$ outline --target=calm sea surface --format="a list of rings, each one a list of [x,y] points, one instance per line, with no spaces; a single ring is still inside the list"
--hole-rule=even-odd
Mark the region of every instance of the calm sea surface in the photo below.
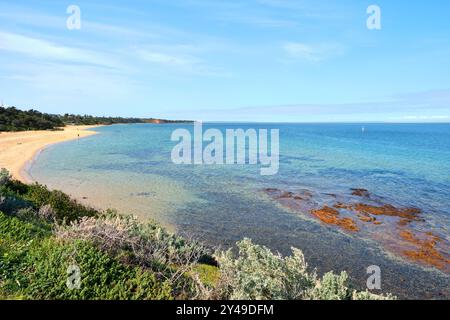
[[[171,162],[171,151],[176,143],[170,140],[172,131],[178,128],[193,129],[190,124],[158,125],[117,125],[98,128],[98,135],[49,147],[38,156],[30,169],[31,176],[36,180],[53,188],[62,190],[85,202],[100,208],[110,207],[145,218],[152,218],[171,229],[192,234],[211,244],[227,247],[244,237],[250,237],[257,243],[266,245],[285,254],[294,246],[302,249],[311,267],[317,267],[320,273],[332,270],[348,270],[355,286],[363,288],[367,279],[366,268],[371,265],[381,266],[383,290],[408,298],[450,298],[450,276],[435,269],[425,268],[392,255],[375,241],[356,235],[346,234],[335,228],[324,225],[308,216],[290,211],[269,198],[263,190],[269,188],[292,190],[305,189],[322,194],[347,194],[351,188],[363,188],[388,203],[396,206],[420,208],[428,230],[439,232],[449,242],[450,214],[450,124],[223,124],[204,124],[204,128],[231,129],[263,128],[280,130],[280,172],[273,176],[260,176],[259,166],[225,165],[206,166],[176,165]]]

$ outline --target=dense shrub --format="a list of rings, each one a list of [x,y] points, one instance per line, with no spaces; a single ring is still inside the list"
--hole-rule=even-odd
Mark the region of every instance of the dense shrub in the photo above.
[[[22,198],[18,197],[7,192],[2,192],[0,189],[0,210],[8,214],[12,215],[16,214],[19,210],[33,206],[32,205],[32,204]]]
[[[237,244],[239,252],[236,259],[231,249],[225,252],[218,253],[217,258],[219,262],[221,273],[221,277],[217,292],[221,298],[238,299],[262,300],[271,299],[298,299],[305,296],[305,290],[315,286],[315,275],[307,273],[307,265],[300,250],[294,249],[294,255],[290,257],[283,257],[279,254],[274,254],[266,247],[254,245],[249,239],[245,239]]]
[[[9,172],[4,168],[3,167],[0,171],[0,187],[3,186],[4,186],[10,182],[11,178],[11,176]]]
[[[47,114],[41,113],[35,110],[23,111],[17,109],[13,107],[8,108],[0,107],[0,131],[13,131],[36,130],[46,130],[64,126],[63,122],[58,116]]]
[[[18,242],[23,241],[32,241],[41,239],[50,235],[51,233],[48,228],[44,228],[41,226],[25,221],[23,221],[15,217],[11,217],[0,211],[0,229],[1,239],[5,240],[7,239]]]
[[[218,267],[212,265],[202,264],[198,264],[193,267],[192,273],[194,277],[195,275],[197,278],[203,286],[210,288],[214,288],[218,283],[220,278],[220,271]]]
[[[203,297],[227,299],[276,300],[310,299],[319,300],[343,300],[355,298],[380,299],[386,298],[391,300],[392,296],[383,297],[371,294],[367,292],[363,293],[357,292],[351,289],[348,284],[348,275],[344,272],[339,275],[327,273],[322,279],[318,279],[315,272],[310,272],[301,251],[292,247],[293,255],[285,258],[279,254],[274,254],[266,247],[253,244],[251,240],[246,239],[237,243],[239,255],[235,258],[231,250],[217,254],[220,267],[221,275],[218,285],[212,290],[206,291]]]
[[[86,242],[76,241],[69,243],[60,243],[53,240],[45,240],[42,245],[32,249],[27,256],[26,263],[29,268],[25,273],[23,295],[35,299],[172,299],[171,288],[169,284],[159,280],[152,272],[144,271],[137,267],[128,266],[121,264],[106,254]],[[81,284],[79,289],[69,289],[67,285],[68,274],[67,270],[70,265],[75,265],[79,267]]]
[[[16,298],[20,297],[21,281],[26,269],[24,261],[31,247],[37,245],[41,241],[51,235],[50,229],[39,226],[29,222],[22,221],[16,217],[12,217],[0,212],[0,294],[7,298]]]
[[[348,300],[352,297],[353,291],[349,289],[348,282],[348,276],[346,272],[342,272],[338,276],[331,272],[324,274],[322,279],[315,287],[310,294],[310,298],[318,300]]]
[[[38,184],[34,184],[29,186],[24,198],[33,204],[36,208],[40,208],[44,206],[50,206],[54,217],[59,222],[70,222],[86,216],[90,217],[98,215],[98,213],[95,209],[87,207],[70,198],[67,194],[57,190],[51,191],[44,186]]]
[[[147,270],[151,270],[157,274],[159,278],[164,279],[171,284],[174,294],[179,297],[188,298],[192,296],[194,286],[188,275],[195,265],[206,257],[213,259],[209,254],[206,248],[196,241],[188,241],[171,233],[154,223],[144,223],[131,216],[122,216],[111,211],[98,217],[85,217],[68,225],[57,225],[55,231],[56,237],[62,241],[69,242],[81,240],[88,241],[97,248],[125,264],[142,267]]]
[[[154,223],[145,223],[141,222],[132,216],[123,216],[111,211],[97,217],[83,217],[79,221],[73,222],[68,226],[62,225],[57,225],[56,230],[56,236],[64,241],[71,240],[86,240],[91,242],[104,251],[108,252],[112,255],[118,257],[125,257],[142,266],[152,268],[161,265],[181,265],[198,262],[204,256],[208,255],[206,248],[199,243],[192,241],[188,241],[173,234],[168,233],[166,230]]]
[[[18,210],[25,208],[32,207],[36,210],[36,215],[44,217],[48,219],[53,219],[61,223],[64,222],[68,223],[78,219],[87,216],[91,217],[100,214],[97,210],[85,206],[72,199],[66,194],[60,191],[56,190],[51,191],[45,186],[35,183],[36,184],[27,185],[15,180],[11,180],[0,186],[0,209],[9,214],[16,214]]]
[[[83,241],[75,241],[68,243],[61,243],[50,237],[51,233],[30,223],[22,221],[15,217],[10,217],[0,212],[0,232],[2,236],[0,240],[0,291],[6,297],[15,297],[35,299],[172,299],[172,290],[169,284],[156,277],[154,273],[135,267],[123,265],[88,243]],[[66,284],[68,276],[67,269],[71,265],[77,265],[81,271],[81,286],[79,290],[70,290]]]

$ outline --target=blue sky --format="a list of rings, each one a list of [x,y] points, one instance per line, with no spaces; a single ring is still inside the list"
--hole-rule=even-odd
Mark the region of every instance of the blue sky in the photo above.
[[[0,0],[0,98],[8,105],[54,113],[71,113],[225,121],[276,121],[299,122],[343,121],[450,122],[450,2],[446,0],[415,1],[395,0],[320,0],[234,0],[46,1]],[[373,3],[381,8],[382,30],[367,30],[367,7]],[[66,27],[67,7],[73,4],[81,8],[81,30],[70,30]]]

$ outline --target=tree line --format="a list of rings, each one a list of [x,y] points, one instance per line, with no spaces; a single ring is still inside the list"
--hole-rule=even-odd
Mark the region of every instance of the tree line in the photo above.
[[[112,117],[99,117],[87,115],[81,115],[69,114],[59,115],[43,113],[33,109],[26,111],[20,110],[14,107],[0,107],[0,131],[16,131],[39,130],[56,130],[65,126],[66,125],[107,125],[123,123],[169,123],[188,122],[186,121],[177,121],[161,119],[147,118],[134,118]]]

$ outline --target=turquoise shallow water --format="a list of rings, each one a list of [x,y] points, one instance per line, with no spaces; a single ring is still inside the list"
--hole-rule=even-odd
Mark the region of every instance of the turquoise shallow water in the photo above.
[[[348,270],[356,286],[364,287],[367,266],[380,265],[383,273],[383,290],[391,291],[403,297],[450,298],[450,276],[436,270],[426,269],[393,256],[372,240],[346,234],[321,224],[303,215],[295,214],[275,203],[260,191],[266,188],[278,188],[282,190],[306,189],[323,193],[344,194],[351,188],[364,188],[394,206],[421,208],[427,230],[436,230],[449,241],[450,222],[450,124],[215,124],[204,124],[204,128],[233,129],[263,128],[280,130],[280,170],[276,176],[260,176],[258,166],[218,165],[212,166],[174,165],[169,155],[175,143],[170,140],[172,130],[179,128],[193,129],[191,125],[115,125],[96,129],[100,134],[76,141],[67,142],[50,147],[39,155],[30,169],[31,177],[53,188],[61,189],[84,201],[102,208],[113,207],[123,212],[135,214],[145,218],[150,217],[175,230],[192,234],[214,245],[228,246],[245,236],[284,253],[289,253],[290,246],[302,248],[311,266],[322,272],[330,270]]]

